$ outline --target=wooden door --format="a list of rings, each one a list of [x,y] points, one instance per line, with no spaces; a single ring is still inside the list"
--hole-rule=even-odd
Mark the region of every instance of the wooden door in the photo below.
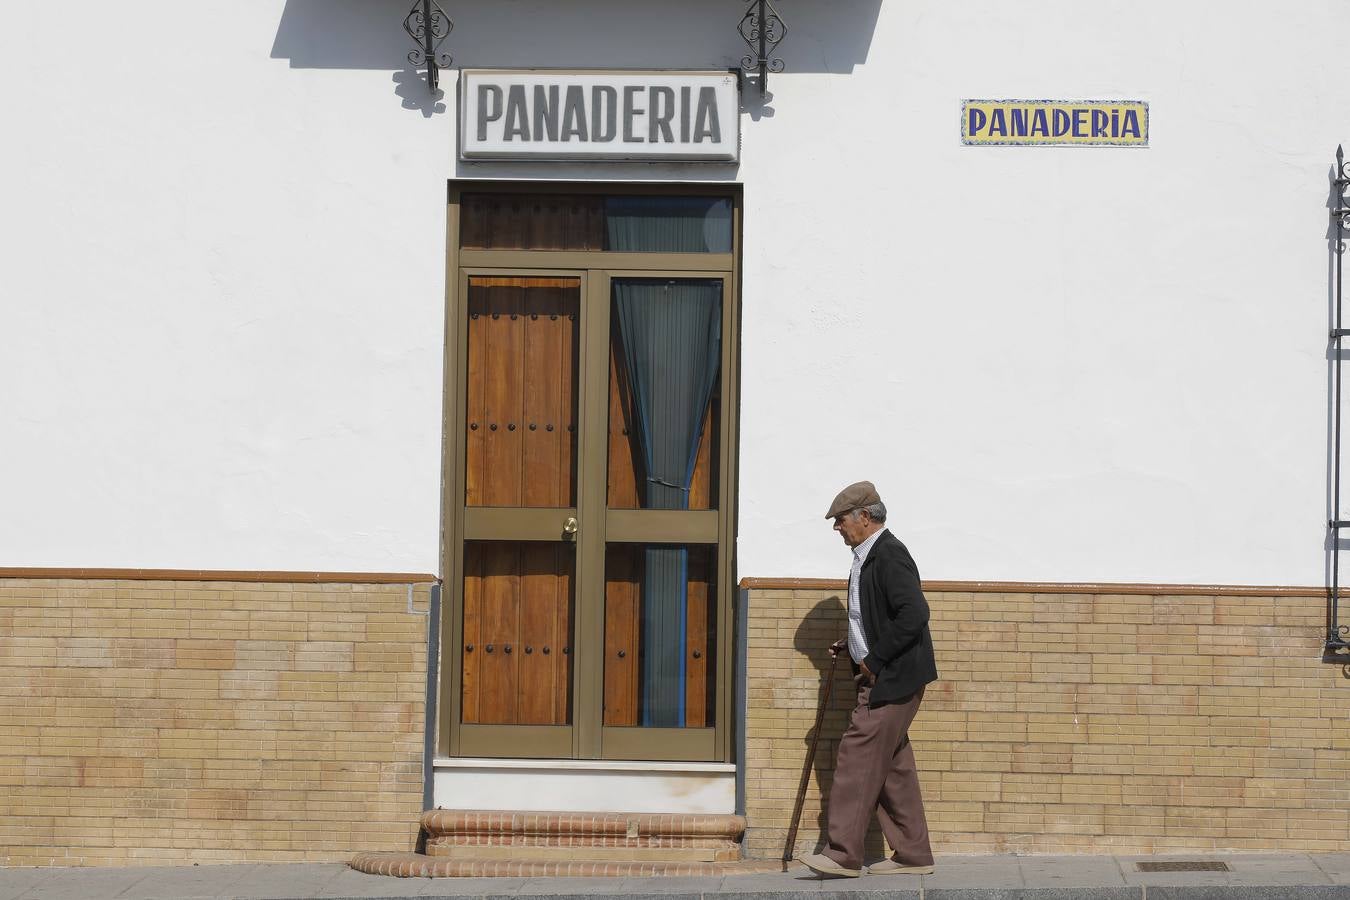
[[[465,390],[464,474],[465,540],[463,547],[460,712],[468,752],[524,756],[569,756],[572,748],[573,660],[576,555],[575,551],[578,342],[582,281],[579,275],[555,276],[497,274],[466,277],[467,355]]]
[[[606,185],[551,187],[450,185],[453,282],[447,368],[446,525],[445,566],[448,599],[443,636],[441,746],[452,756],[659,760],[729,760],[731,753],[731,549],[734,543],[736,256],[729,235],[740,231],[723,213],[739,203],[725,189],[652,186],[616,192]],[[684,315],[662,318],[670,309],[635,297],[655,285],[674,294],[696,291],[708,342],[691,341]],[[687,409],[671,398],[691,390],[688,372],[707,371]],[[690,349],[711,347],[720,321],[722,347],[691,364]]]

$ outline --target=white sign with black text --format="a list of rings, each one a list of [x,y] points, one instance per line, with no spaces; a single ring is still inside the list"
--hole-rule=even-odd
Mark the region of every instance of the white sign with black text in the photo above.
[[[579,71],[463,69],[460,74],[460,158],[466,160],[542,159],[737,161],[739,150],[739,80],[735,72],[651,71]]]

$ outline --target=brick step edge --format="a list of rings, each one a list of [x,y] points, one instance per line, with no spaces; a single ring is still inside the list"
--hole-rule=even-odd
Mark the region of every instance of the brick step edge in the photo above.
[[[684,877],[739,875],[781,872],[781,862],[760,860],[723,863],[698,863],[553,861],[549,860],[486,860],[434,858],[414,853],[373,852],[357,854],[348,862],[351,869],[370,874],[401,877]]]
[[[438,809],[425,812],[420,823],[430,837],[468,835],[557,835],[606,837],[715,838],[738,842],[746,827],[746,820],[743,816],[708,814],[661,814],[616,812],[596,813],[554,812],[526,812],[502,810],[450,810]]]
[[[701,850],[713,851],[740,848],[740,843],[722,837],[689,837],[649,836],[627,837],[622,835],[524,834],[433,834],[428,838],[427,847],[464,848],[493,847],[567,849],[602,849]]]
[[[734,862],[742,859],[741,846],[734,844],[725,844],[718,848],[594,846],[545,846],[491,845],[463,846],[429,841],[421,852],[430,857],[449,859],[509,860],[528,859],[539,861],[549,860],[688,863],[701,862]]]

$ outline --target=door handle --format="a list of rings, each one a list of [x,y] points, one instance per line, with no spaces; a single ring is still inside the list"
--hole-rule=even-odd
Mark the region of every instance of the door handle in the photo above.
[[[574,517],[568,517],[563,524],[563,531],[565,534],[572,535],[577,533],[579,527],[578,520]]]

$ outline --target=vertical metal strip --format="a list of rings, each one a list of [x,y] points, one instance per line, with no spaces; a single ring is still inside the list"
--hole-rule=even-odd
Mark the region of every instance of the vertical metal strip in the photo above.
[[[572,645],[575,672],[574,717],[574,757],[581,759],[602,757],[602,738],[604,687],[606,582],[605,578],[609,385],[609,276],[605,270],[589,270],[582,275],[583,306],[580,317],[578,440],[578,516],[576,592],[576,639]]]
[[[735,811],[737,815],[745,816],[746,804],[746,717],[748,712],[747,701],[748,629],[745,624],[748,620],[748,590],[738,587],[734,593],[736,598],[735,633],[735,666],[734,677],[735,683],[733,724],[736,753],[735,764]]]
[[[735,679],[736,635],[746,628],[745,619],[737,620],[738,589],[736,549],[737,545],[740,396],[739,387],[741,299],[742,295],[741,260],[743,249],[743,190],[738,184],[733,195],[733,265],[724,283],[721,407],[722,420],[720,458],[718,568],[718,650],[715,718],[717,753],[724,762],[735,762],[741,768],[745,747],[736,745],[738,732],[743,737],[745,705],[736,696],[738,688]]]
[[[451,656],[440,672],[443,679],[439,696],[446,697],[445,715],[439,716],[439,745],[451,756],[459,755],[459,726],[461,699],[460,633],[462,626],[465,439],[468,324],[468,277],[460,269],[459,227],[460,189],[452,181],[448,186],[446,230],[447,254],[445,293],[445,364],[443,402],[445,426],[442,513],[442,553],[441,584],[449,586],[450,614],[443,617],[442,646],[451,648]]]
[[[758,40],[758,68],[761,90],[761,94],[765,93],[767,84],[768,62],[768,40],[769,28],[767,4],[766,0],[758,0],[758,15],[759,19]]]
[[[1334,200],[1334,283],[1335,320],[1332,336],[1333,394],[1333,509],[1330,527],[1332,563],[1332,580],[1327,642],[1340,642],[1339,603],[1339,568],[1341,513],[1340,509],[1342,389],[1341,377],[1342,299],[1342,264],[1344,252],[1344,215],[1343,192],[1346,186],[1343,149],[1338,145],[1333,186]]]
[[[434,809],[434,763],[437,740],[436,728],[439,668],[441,601],[441,583],[437,582],[431,585],[429,603],[427,665],[424,730],[424,766],[423,811]]]
[[[677,697],[677,723],[679,727],[685,727],[687,723],[687,672],[688,648],[688,592],[689,574],[688,558],[689,550],[687,545],[677,552],[679,571],[678,583],[684,587],[681,593],[682,602],[678,614],[678,646],[679,652],[676,693]]]
[[[423,52],[426,59],[428,83],[430,90],[434,93],[438,88],[438,69],[435,54],[433,33],[434,27],[431,5],[431,0],[422,0],[421,4],[424,29],[422,33],[423,45]]]

